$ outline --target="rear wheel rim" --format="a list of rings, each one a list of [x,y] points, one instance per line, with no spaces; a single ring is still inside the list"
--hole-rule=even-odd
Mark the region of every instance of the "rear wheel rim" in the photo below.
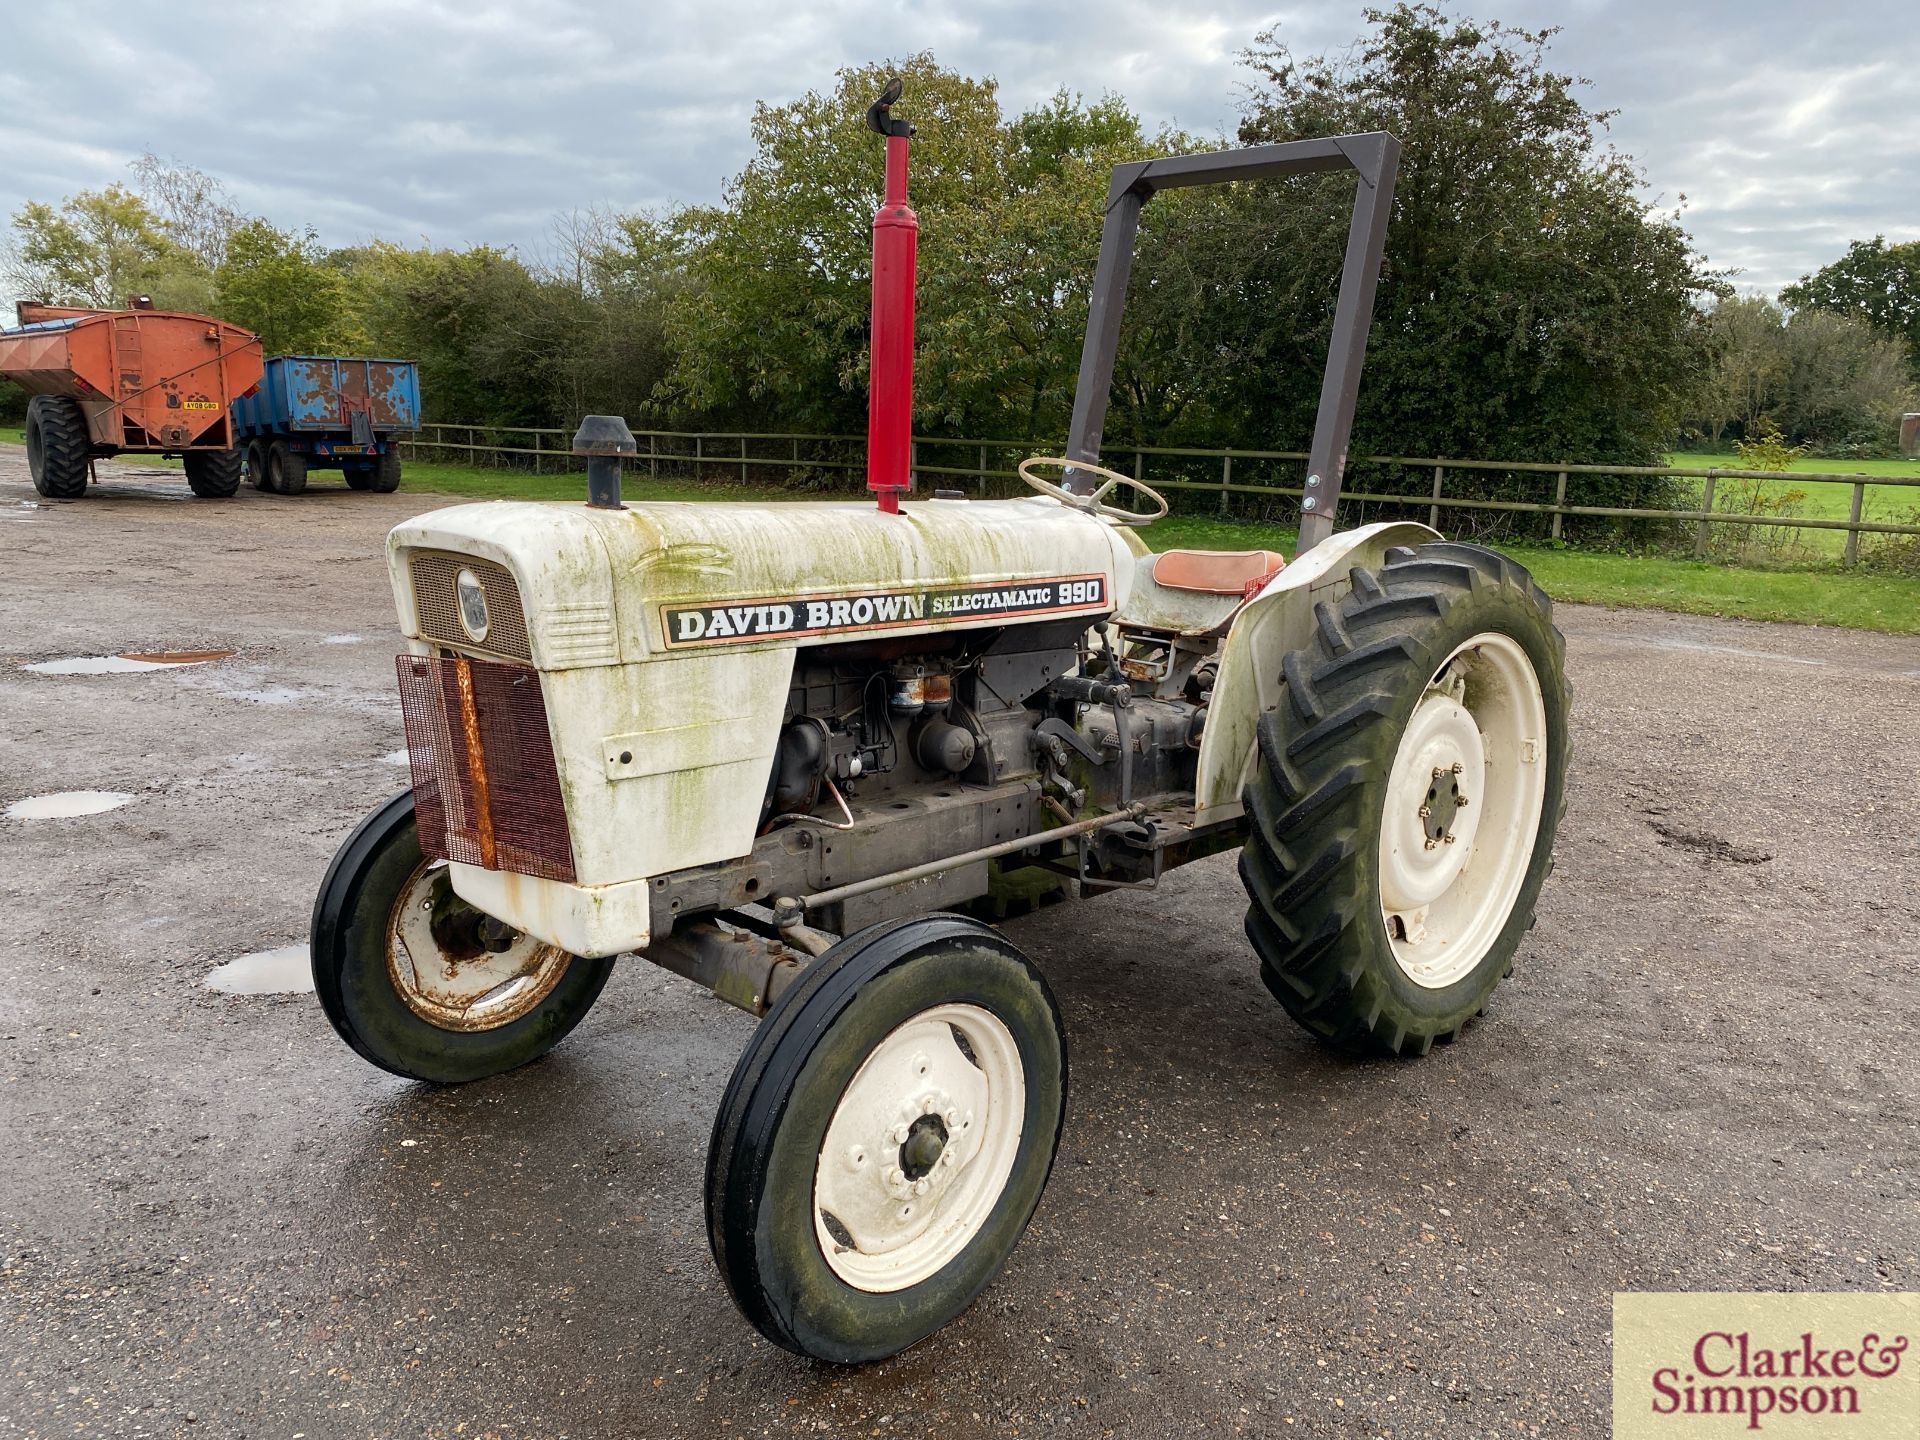
[[[571,955],[524,934],[512,935],[504,950],[486,949],[479,926],[485,917],[463,905],[453,893],[445,861],[425,860],[411,875],[393,904],[387,927],[387,969],[394,991],[414,1014],[441,1029],[469,1032],[497,1029],[527,1015],[549,996],[566,973]]]
[[[1425,989],[1444,989],[1471,974],[1491,950],[1507,924],[1531,867],[1543,813],[1549,768],[1546,709],[1539,676],[1520,642],[1501,632],[1482,632],[1455,648],[1424,688],[1402,733],[1388,780],[1378,856],[1382,916],[1395,961],[1408,979]]]
[[[1015,1036],[1001,1019],[983,1007],[955,1003],[925,1009],[890,1032],[867,1057],[841,1095],[821,1146],[814,1180],[814,1231],[826,1264],[841,1281],[867,1293],[892,1293],[923,1282],[954,1260],[977,1238],[994,1212],[1014,1170],[1027,1107],[1025,1074]]]

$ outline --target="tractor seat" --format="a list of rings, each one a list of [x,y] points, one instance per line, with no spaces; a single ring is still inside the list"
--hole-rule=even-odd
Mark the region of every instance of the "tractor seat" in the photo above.
[[[1171,589],[1246,598],[1255,593],[1284,568],[1284,556],[1267,550],[1227,552],[1175,549],[1162,552],[1153,563],[1152,578],[1160,586]]]

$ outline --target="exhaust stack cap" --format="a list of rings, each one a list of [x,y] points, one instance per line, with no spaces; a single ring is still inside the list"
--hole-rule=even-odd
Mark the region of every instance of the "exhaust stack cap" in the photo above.
[[[573,439],[573,454],[588,458],[588,505],[593,508],[624,509],[621,497],[622,456],[637,454],[637,443],[627,423],[620,416],[590,415],[584,418]]]

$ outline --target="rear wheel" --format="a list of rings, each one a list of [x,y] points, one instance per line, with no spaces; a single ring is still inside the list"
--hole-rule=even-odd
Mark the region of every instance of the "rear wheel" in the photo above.
[[[1066,1072],[1064,1035],[1051,993],[1024,955],[990,927],[948,914],[877,926],[850,937],[816,960],[776,1004],[743,1053],[720,1107],[709,1152],[706,1209],[712,1251],[736,1304],[761,1333],[785,1348],[838,1364],[874,1361],[907,1348],[959,1315],[999,1272],[1025,1229],[1048,1179],[1064,1115]]]
[[[268,445],[266,465],[269,489],[276,493],[290,496],[302,493],[307,481],[307,461],[305,455],[292,451],[284,441],[276,440]]]
[[[30,473],[38,493],[49,498],[83,498],[90,474],[89,448],[90,442],[85,417],[77,402],[65,397],[41,395],[30,399],[26,422],[26,441]]]
[[[267,455],[269,448],[263,439],[256,437],[247,444],[245,455],[245,469],[248,482],[258,491],[270,493]]]
[[[1550,601],[1521,566],[1481,546],[1438,543],[1391,551],[1379,571],[1355,570],[1347,598],[1317,605],[1315,643],[1285,657],[1283,702],[1260,720],[1257,774],[1244,794],[1251,828],[1239,868],[1251,901],[1246,927],[1270,991],[1301,1024],[1330,1043],[1366,1050],[1423,1054],[1481,1013],[1530,925],[1564,803],[1568,742],[1564,643],[1551,621]]]
[[[197,496],[203,498],[227,498],[235,494],[240,486],[243,460],[242,452],[236,449],[188,451],[183,459],[183,466],[190,489]]]
[[[401,460],[396,444],[390,444],[388,449],[380,455],[370,477],[369,488],[378,493],[391,493],[397,491],[401,482]]]
[[[349,488],[358,491],[366,491],[372,487],[373,473],[370,468],[354,465],[343,466],[343,476]]]
[[[338,851],[316,898],[310,945],[316,992],[336,1032],[362,1057],[391,1073],[434,1083],[460,1083],[502,1073],[544,1055],[579,1023],[604,987],[614,961],[578,958],[505,926],[463,902],[452,890],[446,865],[421,853],[411,791],[401,793],[361,823]]]

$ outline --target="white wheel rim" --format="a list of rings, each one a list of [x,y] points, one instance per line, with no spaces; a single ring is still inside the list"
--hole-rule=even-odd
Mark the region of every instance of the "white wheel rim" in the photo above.
[[[432,932],[433,909],[438,888],[450,884],[444,860],[424,863],[412,876],[393,906],[388,925],[388,966],[390,982],[403,1002],[419,1017],[443,1029],[471,1032],[497,1028],[525,1016],[550,994],[565,973],[571,958],[567,952],[521,933],[498,953],[475,944],[471,953],[450,954]]]
[[[1509,635],[1486,631],[1453,650],[1416,703],[1395,755],[1387,786],[1379,852],[1379,887],[1383,917],[1394,958],[1408,978],[1425,988],[1445,988],[1467,975],[1484,959],[1508,920],[1530,867],[1543,812],[1548,768],[1545,703],[1539,679],[1524,649]]]
[[[930,1278],[962,1252],[986,1224],[1008,1183],[1019,1148],[1025,1113],[1024,1069],[1009,1027],[989,1011],[967,1004],[943,1004],[922,1012],[896,1028],[869,1054],[840,1097],[818,1157],[814,1198],[814,1232],[828,1265],[841,1280],[863,1292],[886,1293],[904,1289]]]

